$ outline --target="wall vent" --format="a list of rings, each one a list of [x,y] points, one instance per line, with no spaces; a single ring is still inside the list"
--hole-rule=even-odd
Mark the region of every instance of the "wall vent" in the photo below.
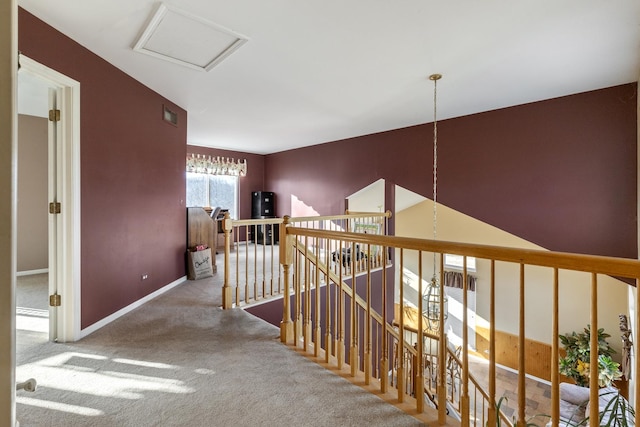
[[[177,127],[178,117],[177,113],[173,111],[169,108],[167,106],[163,105],[163,120]]]

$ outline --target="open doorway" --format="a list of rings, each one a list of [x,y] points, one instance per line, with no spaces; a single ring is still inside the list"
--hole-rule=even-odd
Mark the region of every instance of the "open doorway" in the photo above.
[[[81,339],[80,309],[80,83],[27,57],[19,55],[20,70],[18,74],[18,217],[16,234],[18,238],[16,259],[17,267],[17,306],[22,308],[16,319],[17,327],[36,329],[35,333],[45,334],[47,340],[66,342]]]
[[[55,339],[55,331],[50,330],[49,287],[49,220],[47,211],[49,179],[48,116],[49,90],[53,88],[49,82],[31,73],[18,72],[18,127],[17,210],[16,299],[17,361],[22,360],[23,354],[29,354],[31,348],[44,342]]]

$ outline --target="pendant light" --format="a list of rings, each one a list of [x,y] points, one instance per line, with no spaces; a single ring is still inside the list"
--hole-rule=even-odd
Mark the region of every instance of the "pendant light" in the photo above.
[[[434,251],[433,258],[433,275],[423,296],[423,314],[427,321],[429,330],[438,331],[440,328],[440,315],[441,299],[443,302],[444,321],[448,316],[448,299],[440,285],[436,253]],[[433,74],[428,77],[434,82],[433,103],[434,120],[433,121],[433,239],[436,240],[437,234],[437,167],[438,163],[437,150],[437,81],[442,78],[442,74]]]

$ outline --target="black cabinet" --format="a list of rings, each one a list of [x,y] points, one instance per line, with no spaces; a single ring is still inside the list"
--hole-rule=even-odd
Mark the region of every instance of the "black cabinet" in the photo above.
[[[251,235],[251,240],[259,244],[264,244],[268,245],[275,244],[279,242],[279,224],[262,224],[260,225],[252,226]]]
[[[254,191],[252,194],[252,219],[276,218],[275,207],[275,196],[274,192],[262,191]],[[261,244],[267,244],[278,243],[279,239],[279,228],[277,224],[260,224],[262,225],[252,226],[250,232],[250,237],[251,241]]]
[[[261,191],[256,191],[252,193],[252,219],[275,217],[276,216],[275,209],[275,195],[273,192]]]

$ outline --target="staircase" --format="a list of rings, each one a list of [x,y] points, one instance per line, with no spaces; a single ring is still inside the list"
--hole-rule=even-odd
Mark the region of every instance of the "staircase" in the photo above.
[[[575,285],[570,275],[579,274],[581,288],[588,292],[590,303],[585,320],[595,328],[598,324],[598,295],[614,278],[627,278],[620,286],[630,287],[640,276],[640,262],[635,260],[498,247],[387,236],[385,220],[389,214],[351,214],[328,217],[273,219],[280,227],[280,245],[250,244],[240,236],[249,235],[250,222],[225,220],[222,228],[237,241],[225,240],[225,285],[223,296],[226,309],[259,301],[282,298],[281,341],[298,349],[326,367],[343,373],[353,381],[397,405],[427,424],[454,425],[512,425],[511,419],[500,412],[498,402],[505,403],[496,392],[496,370],[498,366],[497,337],[504,333],[495,326],[505,310],[513,312],[515,369],[518,373],[513,420],[516,425],[527,425],[525,376],[533,357],[526,352],[531,339],[527,335],[528,311],[536,309],[536,300],[531,298],[531,289],[542,289],[549,294],[547,303],[551,315],[538,321],[548,322],[551,336],[557,337],[560,331],[561,293]],[[406,305],[402,285],[395,294],[396,283],[402,283],[402,273],[407,267],[420,277],[417,294],[424,295],[423,284],[433,253],[439,261],[440,284],[444,283],[443,253],[464,256],[463,283],[467,283],[466,257],[472,256],[491,273],[489,283],[480,284],[487,290],[487,356],[489,366],[486,391],[470,371],[468,344],[467,289],[463,293],[462,323],[464,327],[461,346],[437,345],[449,342],[444,328],[432,331],[421,315],[414,327],[405,323],[404,316],[394,315],[394,302],[403,310]],[[549,418],[556,424],[559,414],[558,340],[551,338],[548,353],[552,403]],[[243,244],[253,255],[253,267],[242,266],[241,256],[236,256],[235,275],[230,253],[238,253]],[[517,290],[518,299],[499,304],[498,290],[505,286]],[[539,269],[549,280],[528,282]],[[260,276],[261,267],[274,264],[280,267],[267,268],[274,277]],[[591,401],[597,400],[597,378],[592,376],[592,389],[596,392]],[[425,312],[421,298],[416,309],[418,313]],[[440,305],[440,324],[444,324],[444,309]]]

